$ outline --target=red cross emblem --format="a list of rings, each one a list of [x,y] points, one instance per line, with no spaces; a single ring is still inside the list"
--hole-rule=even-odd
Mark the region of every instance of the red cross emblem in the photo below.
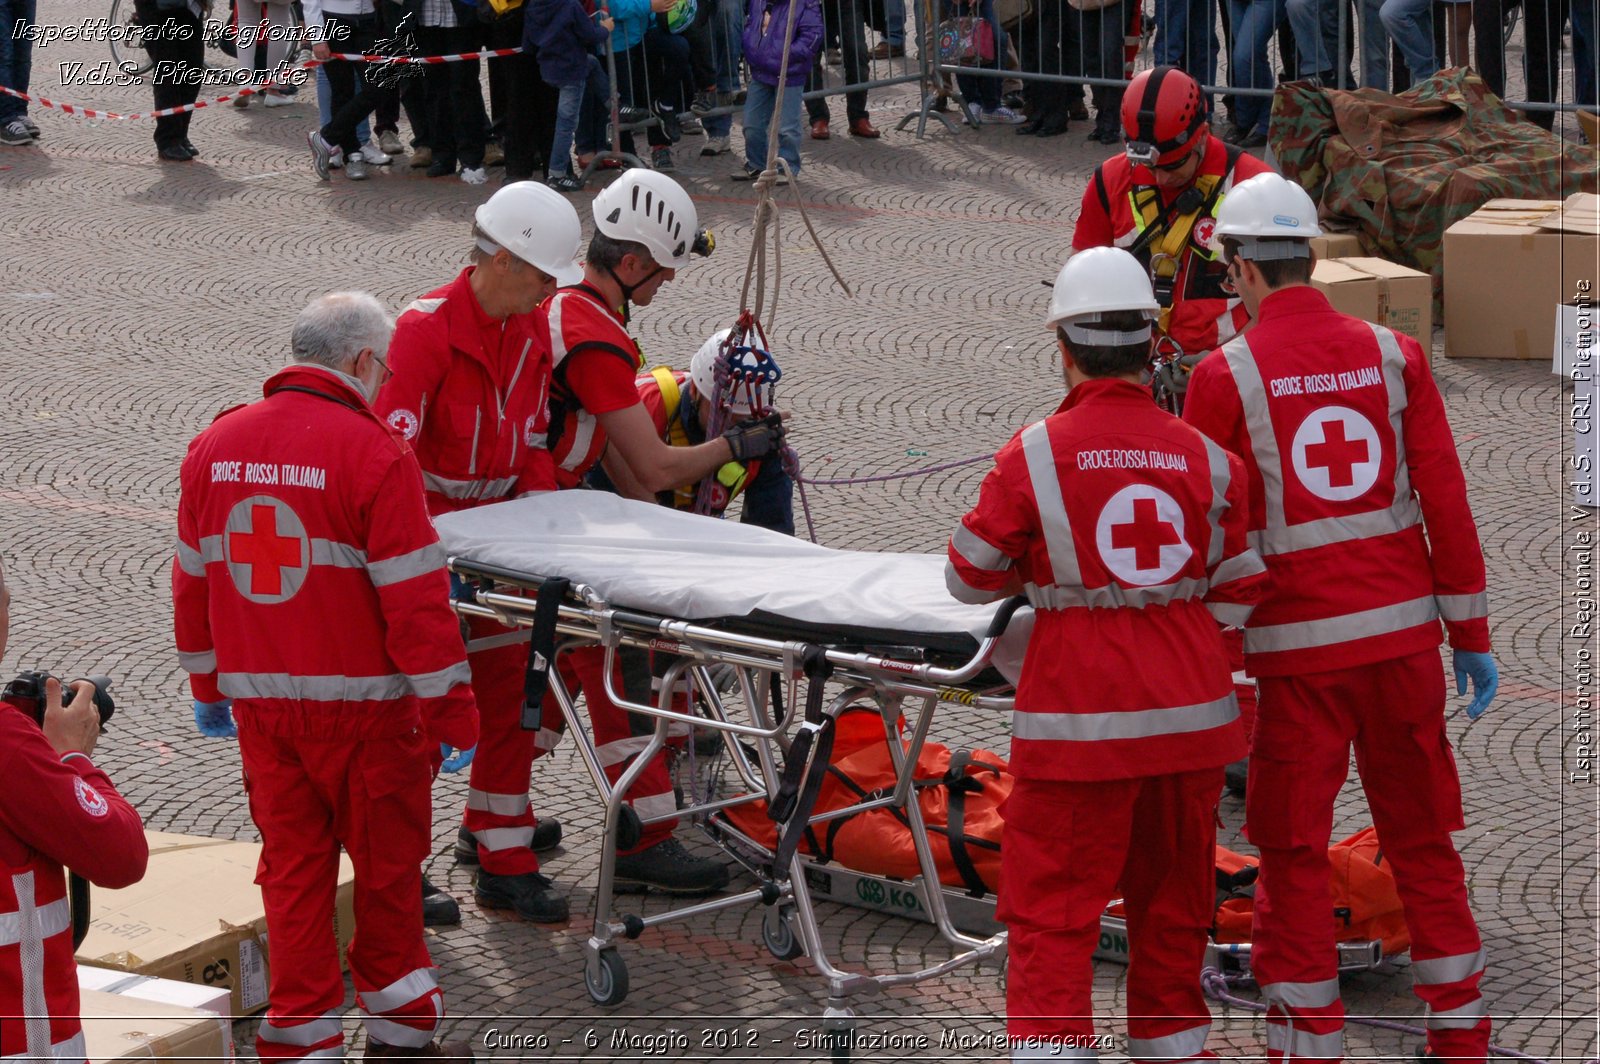
[[[238,590],[249,600],[262,603],[276,603],[288,600],[299,590],[310,564],[310,543],[300,519],[285,502],[269,496],[254,496],[237,503],[229,513],[224,534],[228,568]]]
[[[1174,576],[1188,561],[1194,551],[1184,537],[1184,514],[1177,501],[1165,491],[1147,484],[1134,484],[1120,489],[1103,507],[1096,524],[1096,546],[1106,567],[1117,580],[1128,586],[1149,586],[1162,583]]]
[[[1377,429],[1362,413],[1344,406],[1328,406],[1313,412],[1299,427],[1293,440],[1292,461],[1297,478],[1314,496],[1331,501],[1346,501],[1364,495],[1376,482],[1382,451]]]

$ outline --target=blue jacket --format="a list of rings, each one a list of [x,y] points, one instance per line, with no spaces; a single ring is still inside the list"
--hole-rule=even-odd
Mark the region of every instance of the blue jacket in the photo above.
[[[648,28],[654,23],[656,16],[651,9],[650,0],[609,0],[610,13],[615,22],[612,38],[613,49],[618,56],[628,49],[637,46],[643,39]]]
[[[527,50],[536,50],[541,80],[553,86],[583,84],[589,76],[591,54],[607,38],[607,33],[585,9],[580,0],[528,0],[525,15],[523,44]]]
[[[787,87],[803,87],[823,40],[823,24],[819,0],[797,0],[801,5],[796,17],[795,29],[786,72],[783,63],[783,47],[791,0],[750,0],[745,28],[742,39],[745,58],[754,79],[769,86],[778,86],[781,77]]]

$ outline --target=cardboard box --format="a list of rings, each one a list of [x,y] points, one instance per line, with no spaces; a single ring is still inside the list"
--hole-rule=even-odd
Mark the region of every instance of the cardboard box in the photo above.
[[[228,987],[206,986],[78,964],[77,973],[80,989],[135,998],[156,1003],[209,1012],[232,1021],[231,994]]]
[[[213,1013],[149,1001],[125,995],[82,990],[80,1009],[89,1064],[132,1060],[151,1061],[228,1061],[234,1059],[231,1022]]]
[[[1362,256],[1364,251],[1357,234],[1342,232],[1328,232],[1320,237],[1313,238],[1308,242],[1317,260]]]
[[[256,844],[147,831],[151,859],[143,881],[122,890],[94,890],[90,932],[76,953],[79,963],[231,990],[231,1014],[242,1017],[267,1007],[267,931],[262,898],[254,879],[262,847]],[[353,866],[341,855],[334,924],[341,959],[353,933]]]
[[[1544,359],[1556,339],[1550,307],[1573,300],[1587,283],[1591,292],[1600,287],[1600,203],[1593,194],[1577,194],[1564,201],[1496,199],[1446,230],[1443,242],[1443,278],[1447,356],[1458,358]]]
[[[1312,285],[1326,295],[1334,309],[1384,326],[1417,340],[1425,352],[1432,352],[1432,283],[1429,275],[1382,259],[1354,257],[1318,261],[1313,268]]]

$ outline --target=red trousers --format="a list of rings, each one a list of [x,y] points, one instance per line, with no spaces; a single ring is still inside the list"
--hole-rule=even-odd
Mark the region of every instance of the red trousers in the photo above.
[[[588,708],[599,762],[613,785],[650,741],[655,719],[635,717],[613,704],[604,689],[604,650],[599,647],[585,647],[571,652],[563,666],[563,675],[576,678],[574,690],[582,689]],[[627,801],[640,817],[667,816],[676,812],[677,805],[667,764],[667,749],[660,750],[628,792]],[[648,659],[641,655],[625,663],[639,666],[640,675],[623,682],[624,652],[617,655],[618,667],[612,678],[614,687],[625,692],[625,697],[641,702],[649,701]],[[638,844],[618,853],[632,853],[653,846],[671,836],[678,822],[675,817],[646,825]]]
[[[345,995],[333,924],[340,846],[354,864],[356,931],[347,956],[369,1037],[393,1045],[417,1047],[431,1042],[444,1008],[423,936],[420,867],[432,844],[429,743],[418,733],[400,738],[346,741],[273,736],[252,728],[248,712],[238,714],[240,747],[251,814],[262,835],[263,847],[256,879],[262,890],[272,957],[268,1013],[257,1034],[257,1052],[264,1061],[300,1060],[343,1044],[339,1014]]]
[[[1346,778],[1351,746],[1386,860],[1393,870],[1410,936],[1414,991],[1426,1005],[1427,1048],[1437,1056],[1482,1062],[1487,1052],[1491,1024],[1478,988],[1485,963],[1481,941],[1468,904],[1463,867],[1449,834],[1463,827],[1460,787],[1444,724],[1445,679],[1437,650],[1354,668],[1292,677],[1261,677],[1259,711],[1252,741],[1246,832],[1261,854],[1255,897],[1252,964],[1263,994],[1273,1006],[1268,1018],[1268,1052],[1273,1059],[1341,1059],[1343,1008],[1339,1000],[1328,852],[1335,799]]]
[[[1010,931],[1007,989],[1008,1034],[1012,1037],[1070,1037],[1081,1047],[1093,1033],[1091,955],[1099,939],[1101,914],[1120,888],[1126,907],[1130,961],[1127,982],[1129,1053],[1133,1060],[1183,1060],[1215,1056],[1204,1049],[1211,1019],[1199,978],[1215,904],[1215,812],[1223,774],[1221,768],[1133,779],[1079,783],[1019,779],[1003,810],[1005,830],[997,914]]]

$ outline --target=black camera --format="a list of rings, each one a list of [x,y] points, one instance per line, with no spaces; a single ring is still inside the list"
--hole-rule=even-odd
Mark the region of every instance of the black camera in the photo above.
[[[0,699],[27,714],[42,727],[46,708],[45,682],[52,674],[42,671],[25,671],[6,684],[0,695]],[[109,691],[112,680],[105,675],[81,678],[93,685],[93,699],[102,731],[114,713],[115,706]],[[71,702],[73,695],[70,685],[63,681],[61,685],[63,703]]]

